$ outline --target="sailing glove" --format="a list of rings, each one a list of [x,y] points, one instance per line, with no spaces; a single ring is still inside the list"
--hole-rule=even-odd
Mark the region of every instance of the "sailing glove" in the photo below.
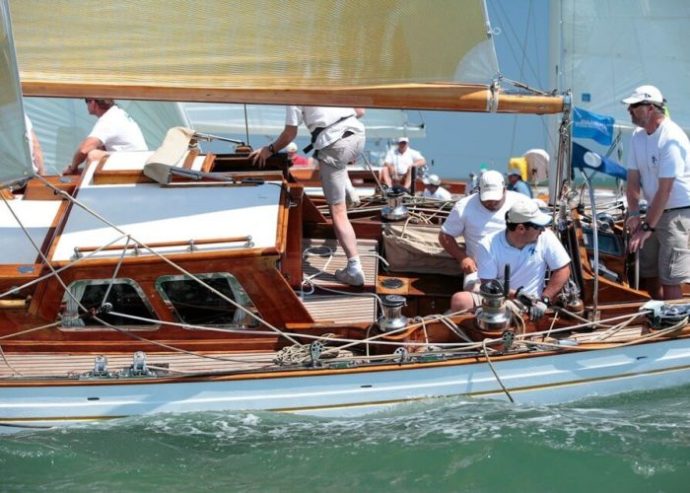
[[[530,317],[531,320],[536,321],[542,318],[546,311],[547,307],[546,303],[542,301],[533,301],[529,309]]]

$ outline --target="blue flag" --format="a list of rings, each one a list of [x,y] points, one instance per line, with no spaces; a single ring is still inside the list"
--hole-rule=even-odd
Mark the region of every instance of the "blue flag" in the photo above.
[[[573,113],[573,137],[578,138],[590,138],[603,145],[611,145],[613,138],[613,131],[615,119],[612,117],[596,114],[580,108],[574,108]]]
[[[595,152],[588,149],[577,143],[573,142],[572,161],[573,168],[578,168],[582,169],[589,168],[605,174],[625,180],[627,177],[627,170],[618,163]]]

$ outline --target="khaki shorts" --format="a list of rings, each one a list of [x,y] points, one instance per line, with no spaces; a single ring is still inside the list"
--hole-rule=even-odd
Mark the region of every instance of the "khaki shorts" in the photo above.
[[[640,278],[653,278],[658,277],[661,284],[666,285],[676,285],[690,281],[690,209],[679,209],[663,213],[651,237],[647,239],[640,253]]]
[[[354,134],[341,139],[318,151],[317,157],[320,168],[320,177],[324,195],[328,204],[333,205],[345,202],[346,194],[346,188],[349,181],[347,173],[347,164],[355,162],[363,150],[365,139],[364,135]]]

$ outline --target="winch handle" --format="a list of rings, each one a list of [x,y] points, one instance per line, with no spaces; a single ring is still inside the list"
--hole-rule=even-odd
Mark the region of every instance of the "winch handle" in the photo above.
[[[504,296],[507,300],[508,299],[510,287],[510,265],[506,263],[504,273]]]

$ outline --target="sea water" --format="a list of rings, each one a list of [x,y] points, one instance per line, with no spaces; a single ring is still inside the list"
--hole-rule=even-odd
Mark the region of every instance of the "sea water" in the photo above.
[[[690,490],[690,386],[670,389],[597,398],[556,406],[529,406],[489,400],[441,399],[396,406],[382,413],[354,419],[324,419],[267,412],[207,413],[140,417],[64,429],[22,433],[0,437],[0,492],[64,491],[69,492],[185,492],[208,491],[284,492],[325,491],[334,492],[385,491],[408,492],[549,492],[686,492]]]

